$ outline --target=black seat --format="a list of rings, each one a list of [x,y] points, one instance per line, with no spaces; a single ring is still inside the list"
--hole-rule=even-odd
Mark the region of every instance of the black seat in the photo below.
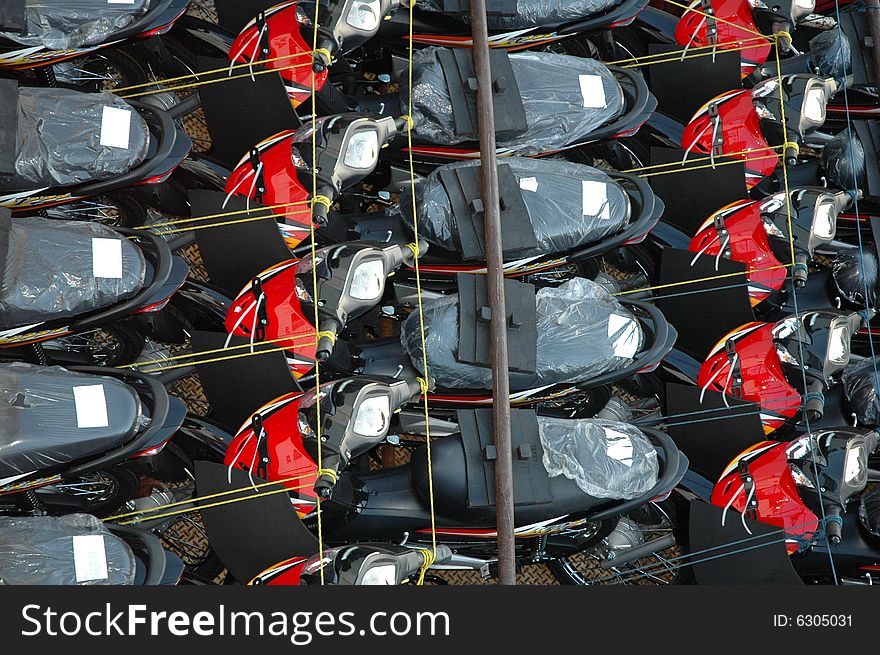
[[[23,475],[93,456],[123,444],[131,439],[138,431],[141,419],[141,400],[131,387],[116,379],[69,371],[60,367],[43,367],[22,363],[0,364],[0,476],[5,478]]]
[[[620,0],[511,0],[511,15],[488,13],[488,27],[493,30],[510,29],[523,29],[545,25],[550,26],[586,17],[603,12],[618,4]],[[435,12],[444,12],[444,0],[418,0],[417,8]],[[469,13],[456,14],[456,17],[469,22]]]
[[[613,73],[599,61],[578,57],[548,53],[529,52],[510,54],[510,61],[525,113],[527,128],[523,134],[506,140],[499,139],[498,147],[515,149],[517,154],[529,156],[562,148],[589,140],[589,135],[622,114],[625,109],[625,95]],[[413,117],[415,134],[422,143],[455,145],[469,140],[456,134],[453,112],[466,111],[465,107],[454,107],[438,54],[439,48],[426,48],[416,53],[413,60],[413,106],[408,113]],[[408,91],[402,87],[401,99],[405,107],[409,101]]]
[[[514,173],[538,246],[505,254],[505,260],[510,261],[530,256],[563,253],[598,241],[607,236],[620,233],[628,224],[630,217],[630,203],[628,194],[603,171],[589,166],[564,161],[508,157],[502,161]],[[466,161],[444,165],[418,181],[415,187],[420,238],[453,253],[461,252],[459,229],[460,220],[439,177],[439,171],[478,166],[479,162]],[[399,206],[406,226],[412,226],[412,204],[410,187],[406,187],[401,194]]]
[[[4,37],[22,45],[39,46],[54,50],[63,50],[102,43],[119,30],[125,28],[146,13],[151,0],[130,0],[126,2],[111,3],[106,0],[25,0],[25,16],[27,27],[24,34],[0,33]]]
[[[3,191],[28,190],[41,186],[68,186],[106,179],[126,173],[144,161],[150,145],[150,133],[147,123],[136,110],[121,99],[109,93],[93,94],[57,88],[31,88],[21,87],[19,94],[17,148],[15,162],[16,175],[4,178],[0,184]]]
[[[146,262],[142,251],[135,243],[109,228],[97,223],[54,220],[28,217],[12,219],[0,224],[0,328],[9,328],[67,318],[113,305],[136,294],[143,286],[147,272]]]
[[[62,517],[0,517],[0,584],[9,585],[130,585],[135,581],[136,561],[133,552],[126,542],[109,532],[98,518],[87,514],[73,514]],[[103,541],[103,552],[96,550],[90,540],[81,537],[100,537]],[[106,572],[102,569],[106,562]]]
[[[603,373],[618,370],[630,364],[645,342],[643,328],[637,319],[601,286],[589,280],[576,277],[557,288],[542,288],[536,294],[537,324],[537,369],[535,373],[510,372],[511,391],[521,391],[545,385],[585,382]],[[428,358],[428,375],[435,379],[439,387],[450,389],[491,389],[491,369],[457,361],[459,331],[458,316],[458,296],[452,295],[425,303],[423,310]],[[401,344],[417,369],[424,373],[418,312],[414,313],[401,324]]]

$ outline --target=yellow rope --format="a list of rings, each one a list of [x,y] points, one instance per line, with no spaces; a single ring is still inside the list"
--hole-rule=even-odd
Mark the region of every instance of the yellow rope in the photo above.
[[[620,172],[631,174],[640,174],[643,172],[662,168],[679,167],[679,170],[688,170],[681,161],[674,161],[672,162],[657,164],[630,169],[625,170]],[[741,155],[745,155],[756,152],[753,150],[742,150],[723,154],[724,157],[735,157]],[[711,160],[711,156],[707,155],[706,156],[687,159],[686,162],[693,163],[697,163]],[[781,149],[785,146],[780,145],[778,146],[767,146],[765,150],[774,150]]]
[[[749,29],[728,20],[720,18],[713,14],[709,14],[697,9],[690,7],[675,0],[664,0],[668,3],[678,7],[697,14],[707,18],[712,18],[717,22],[727,24],[737,28],[745,32],[760,36],[772,41],[772,38],[757,31]]]
[[[269,205],[202,216],[174,220],[135,227],[136,230],[145,230],[174,225],[244,214],[250,214],[251,212],[276,209],[294,206],[307,206],[309,201],[295,201],[297,202],[284,203],[273,205]],[[279,216],[275,212],[265,217],[272,217]]]
[[[429,491],[429,506],[431,518],[432,558],[436,556],[436,549],[437,545],[436,532],[430,427],[430,420],[428,408],[428,394],[424,391],[422,394],[425,423],[426,449]],[[413,122],[411,117],[407,114],[407,135],[409,158],[408,156],[411,191],[414,240],[417,245],[419,241],[417,213],[416,191],[415,187],[416,183],[412,153],[413,142],[412,138]],[[425,381],[429,378],[427,353],[419,261],[415,256],[413,264],[415,275],[418,303],[418,309],[422,356],[424,368],[423,372]],[[408,107],[411,111],[413,104],[412,88],[413,84],[413,9],[416,2],[409,2],[409,17],[408,34],[409,38],[408,51]]]
[[[621,66],[628,63],[643,61],[649,61],[684,52],[684,47],[679,52],[673,51],[662,52],[608,62],[602,62],[606,65],[612,65]],[[724,43],[720,43],[715,45],[700,46],[687,49],[688,53],[702,52],[704,50],[708,50],[710,54],[718,49]],[[740,44],[760,42],[768,42],[768,37],[762,35],[761,37],[752,37],[748,39],[736,42]],[[725,47],[724,51],[729,51]]]
[[[312,146],[312,190],[317,191],[317,140],[316,119],[317,110],[315,101],[316,97],[316,73],[312,66],[311,75],[311,124],[312,132],[311,136]],[[317,446],[317,461],[319,468],[323,468],[321,431],[322,427],[320,408],[320,380],[319,365],[316,360],[314,368],[315,382],[315,410],[318,417],[316,438]],[[314,324],[317,329],[320,324],[318,300],[317,266],[313,263],[317,261],[316,250],[314,220],[310,220],[312,272],[314,307]],[[321,499],[316,493],[317,532],[319,551],[319,561],[323,561],[323,532]],[[312,48],[314,52],[318,50],[318,35],[320,2],[315,3],[313,38]],[[320,585],[325,585],[323,565],[320,569]],[[315,195],[312,203],[321,202],[322,196]],[[316,333],[315,346],[317,351],[319,338]],[[329,198],[327,206],[329,210]]]
[[[268,219],[277,219],[278,215],[272,213],[264,215],[248,217],[202,225],[191,226],[162,231],[163,234],[174,234],[182,232],[188,232],[225,226],[241,224],[249,222],[253,222]],[[307,209],[299,212],[294,212],[294,214],[301,214],[312,215]],[[305,228],[307,224],[301,223],[302,227]],[[193,220],[204,220],[203,218]]]
[[[685,54],[680,55],[675,51],[664,53],[667,57],[666,59],[654,60],[653,61],[641,62],[636,58],[635,63],[619,66],[625,69],[636,68],[655,64],[679,62],[683,60],[708,56],[715,56],[715,46],[708,52],[702,52],[691,54],[692,49]],[[720,48],[723,52],[734,52],[743,51],[755,47],[752,45],[746,45],[744,46]],[[684,52],[683,48],[680,52]]]
[[[198,80],[199,76],[204,75],[209,75],[228,72],[240,68],[252,67],[255,63],[264,64],[284,59],[290,59],[303,56],[312,55],[312,52],[303,52],[280,56],[256,62],[247,62],[206,71],[201,71],[171,78],[166,78],[139,84],[116,88],[112,90],[114,94],[124,91],[128,91],[160,84],[172,83],[191,78]]]
[[[165,87],[153,89],[132,94],[121,95],[117,94],[121,99],[131,99],[144,96],[167,92],[173,92],[192,89],[216,83],[220,83],[236,79],[240,79],[260,75],[271,73],[277,73],[283,70],[288,70],[312,65],[308,63],[288,66],[277,69],[270,69],[208,80],[205,80],[173,87]]]
[[[701,278],[659,285],[626,291],[617,292],[611,295],[619,296],[651,291],[691,284],[716,280],[725,278],[741,276],[762,272],[787,268],[792,266],[792,264],[780,264],[780,265],[768,267],[760,269],[751,269],[741,272],[722,274]]]
[[[794,237],[792,227],[791,203],[789,189],[787,165],[785,155],[782,160],[783,185],[785,196],[785,202],[789,235],[790,254],[791,262],[796,262],[795,258]],[[785,99],[781,96],[782,92],[782,78],[780,65],[779,46],[779,36],[777,35],[775,51],[775,55],[777,70],[778,87],[780,91],[780,119],[787,136],[787,127],[785,115]],[[799,153],[799,145],[796,143],[786,142],[785,147],[792,147]],[[791,37],[785,33],[789,40]]]
[[[331,344],[335,344],[337,337],[336,333],[329,331],[317,331],[317,340],[319,341],[323,338],[328,338],[331,342]]]
[[[417,585],[422,586],[424,583],[424,579],[427,571],[434,562],[436,555],[436,544],[434,550],[422,549],[418,551],[423,557],[423,563],[420,569]]]
[[[243,357],[263,355],[274,352],[289,351],[288,346],[261,350],[253,352],[249,352],[214,358],[188,363],[157,367],[152,369],[148,369],[139,371],[143,373],[159,373],[170,370],[191,366],[226,361]]]

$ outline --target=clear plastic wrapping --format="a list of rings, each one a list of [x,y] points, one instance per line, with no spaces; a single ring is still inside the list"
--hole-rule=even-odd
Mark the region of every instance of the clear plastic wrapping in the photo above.
[[[860,309],[877,307],[877,298],[880,287],[878,276],[878,263],[876,254],[871,251],[846,250],[839,253],[835,258],[832,265],[832,275],[840,297]]]
[[[106,449],[121,445],[141,427],[141,402],[133,389],[117,379],[70,371],[60,367],[44,367],[23,363],[0,364],[0,478],[30,473],[101,453]]]
[[[136,562],[133,552],[126,542],[113,534],[94,516],[87,514],[72,514],[61,517],[0,517],[0,584],[9,585],[130,585],[134,583],[136,572]]]
[[[533,374],[510,372],[511,390],[518,391],[559,383],[577,383],[629,365],[644,344],[644,335],[638,320],[603,288],[590,280],[575,278],[556,288],[542,288],[537,293],[537,371]],[[458,362],[456,358],[458,343],[458,296],[453,295],[428,302],[423,307],[428,358],[428,374],[441,387],[457,389],[491,389],[491,369]],[[424,374],[418,314],[414,313],[403,322],[400,341],[416,367]]]
[[[863,145],[854,132],[850,135],[850,130],[843,130],[826,143],[822,151],[821,164],[831,186],[844,190],[864,189],[866,184],[866,159]]]
[[[516,0],[516,16],[488,15],[488,27],[493,30],[508,29],[522,29],[545,25],[555,25],[590,16],[607,10],[619,3],[619,0]],[[442,3],[438,0],[418,0],[417,8],[438,13],[443,13]],[[462,14],[455,17],[469,22],[469,14]]]
[[[145,15],[149,4],[149,0],[133,0],[112,3],[107,0],[25,0],[26,34],[20,34],[0,32],[1,36],[26,46],[41,46],[53,50],[64,50],[99,44],[109,39],[116,32],[128,26]]]
[[[811,70],[818,70],[820,75],[833,77],[839,81],[844,81],[847,74],[851,69],[851,47],[846,35],[842,30],[836,28],[831,30],[822,31],[809,41],[809,46]]]
[[[630,499],[636,498],[652,489],[657,483],[659,467],[656,451],[651,443],[637,428],[625,423],[602,419],[586,419],[578,420],[538,417],[539,434],[543,449],[543,464],[550,477],[563,475],[572,480],[586,493],[596,498]]]
[[[562,253],[622,231],[630,220],[630,203],[626,192],[603,171],[589,166],[564,161],[510,157],[500,162],[509,166],[517,179],[538,243],[538,247],[517,252],[516,257],[554,253]],[[439,176],[441,170],[478,166],[479,160],[450,163],[417,180],[415,190],[420,238],[453,252],[460,251],[457,221],[451,203]],[[412,227],[412,190],[408,185],[401,193],[399,207],[405,225]]]
[[[880,398],[878,398],[878,390],[880,383],[880,357],[876,358],[867,358],[851,364],[844,369],[841,377],[844,388],[844,393],[851,410],[855,415],[860,425],[871,427],[880,427]]]
[[[71,317],[93,310],[109,306],[135,295],[143,287],[146,271],[144,255],[138,246],[112,229],[97,223],[78,221],[64,221],[29,217],[12,219],[7,226],[0,225],[0,230],[8,230],[8,247],[4,257],[0,252],[0,329]]]
[[[57,88],[23,88],[19,89],[19,111],[15,172],[24,180],[37,185],[54,186],[66,186],[110,178],[127,172],[143,161],[147,154],[150,136],[147,124],[137,111],[123,100],[109,93],[93,94]],[[107,145],[101,143],[127,143],[127,147]]]
[[[498,143],[499,147],[508,148],[520,155],[528,156],[562,148],[588,140],[589,134],[623,113],[625,105],[623,92],[615,77],[605,65],[595,60],[572,56],[530,52],[510,54],[510,60],[524,106],[528,128],[524,135]],[[437,53],[439,48],[430,47],[416,52],[413,58],[413,107],[407,110],[414,120],[414,130],[419,139],[438,144],[451,145],[466,141],[455,134],[453,111],[464,111],[466,108],[453,108]],[[402,82],[400,95],[403,107],[407,108],[410,95]]]

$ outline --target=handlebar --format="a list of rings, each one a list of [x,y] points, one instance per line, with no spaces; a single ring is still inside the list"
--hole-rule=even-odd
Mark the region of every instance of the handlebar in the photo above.
[[[398,560],[401,566],[402,579],[405,579],[419,572],[425,562],[424,557],[421,551],[415,550],[414,551],[403,553],[398,556]],[[436,547],[436,552],[433,564],[439,564],[445,562],[451,559],[453,554],[451,549],[447,546],[439,543]]]
[[[822,419],[824,412],[825,397],[823,392],[825,388],[822,381],[815,380],[807,387],[806,401],[804,405],[804,411],[808,421],[816,422]]]
[[[336,322],[332,320],[325,320],[320,323],[319,333],[323,333],[318,340],[316,351],[316,359],[321,362],[327,361],[332,353],[338,330],[338,326]]]
[[[808,257],[806,253],[800,252],[795,255],[792,273],[793,282],[796,288],[800,288],[804,287],[807,281],[808,275]]]
[[[833,504],[828,504],[825,508],[825,527],[827,538],[832,545],[836,545],[841,542],[842,534],[842,524],[841,509],[839,505]]]
[[[329,200],[329,204],[321,202],[314,202],[312,210],[312,218],[315,224],[322,227],[328,224],[329,205],[333,203],[336,198],[336,194],[335,190],[325,185],[319,187],[314,197],[323,196]]]
[[[795,147],[790,146],[785,148],[784,156],[785,158],[785,164],[788,166],[793,166],[797,164],[799,150]]]

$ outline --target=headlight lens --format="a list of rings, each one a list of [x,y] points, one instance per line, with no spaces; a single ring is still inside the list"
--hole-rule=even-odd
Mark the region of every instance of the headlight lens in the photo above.
[[[390,422],[390,400],[388,396],[375,396],[364,400],[359,404],[354,423],[353,430],[360,435],[370,437],[376,437],[382,435],[388,430]]]
[[[836,217],[834,213],[834,202],[826,200],[818,203],[815,209],[812,226],[812,231],[815,236],[824,240],[829,240],[834,237],[836,230]]]
[[[848,447],[846,454],[844,473],[844,480],[847,485],[855,486],[862,481],[866,461],[864,444]]]
[[[384,263],[380,260],[371,260],[358,265],[353,272],[349,289],[349,295],[355,299],[367,301],[378,300],[384,290],[385,276]]]
[[[795,5],[802,9],[806,9],[812,12],[815,6],[815,2],[812,0],[795,0]]]
[[[372,32],[376,31],[380,23],[381,18],[380,13],[380,4],[379,0],[355,0],[348,12],[346,18],[346,23],[353,28],[366,32]]]
[[[347,144],[343,161],[346,167],[362,170],[374,168],[378,160],[379,148],[379,139],[377,130],[369,130],[357,132],[350,137]]]
[[[384,564],[370,567],[364,574],[361,581],[361,585],[395,585],[397,582],[396,565],[392,564]]]
[[[823,123],[825,119],[826,103],[825,93],[823,88],[819,86],[815,86],[808,90],[804,97],[802,112],[803,117],[815,124],[819,124]]]
[[[845,365],[849,360],[849,327],[845,324],[832,325],[829,333],[827,355],[828,360],[833,363],[839,365]]]

